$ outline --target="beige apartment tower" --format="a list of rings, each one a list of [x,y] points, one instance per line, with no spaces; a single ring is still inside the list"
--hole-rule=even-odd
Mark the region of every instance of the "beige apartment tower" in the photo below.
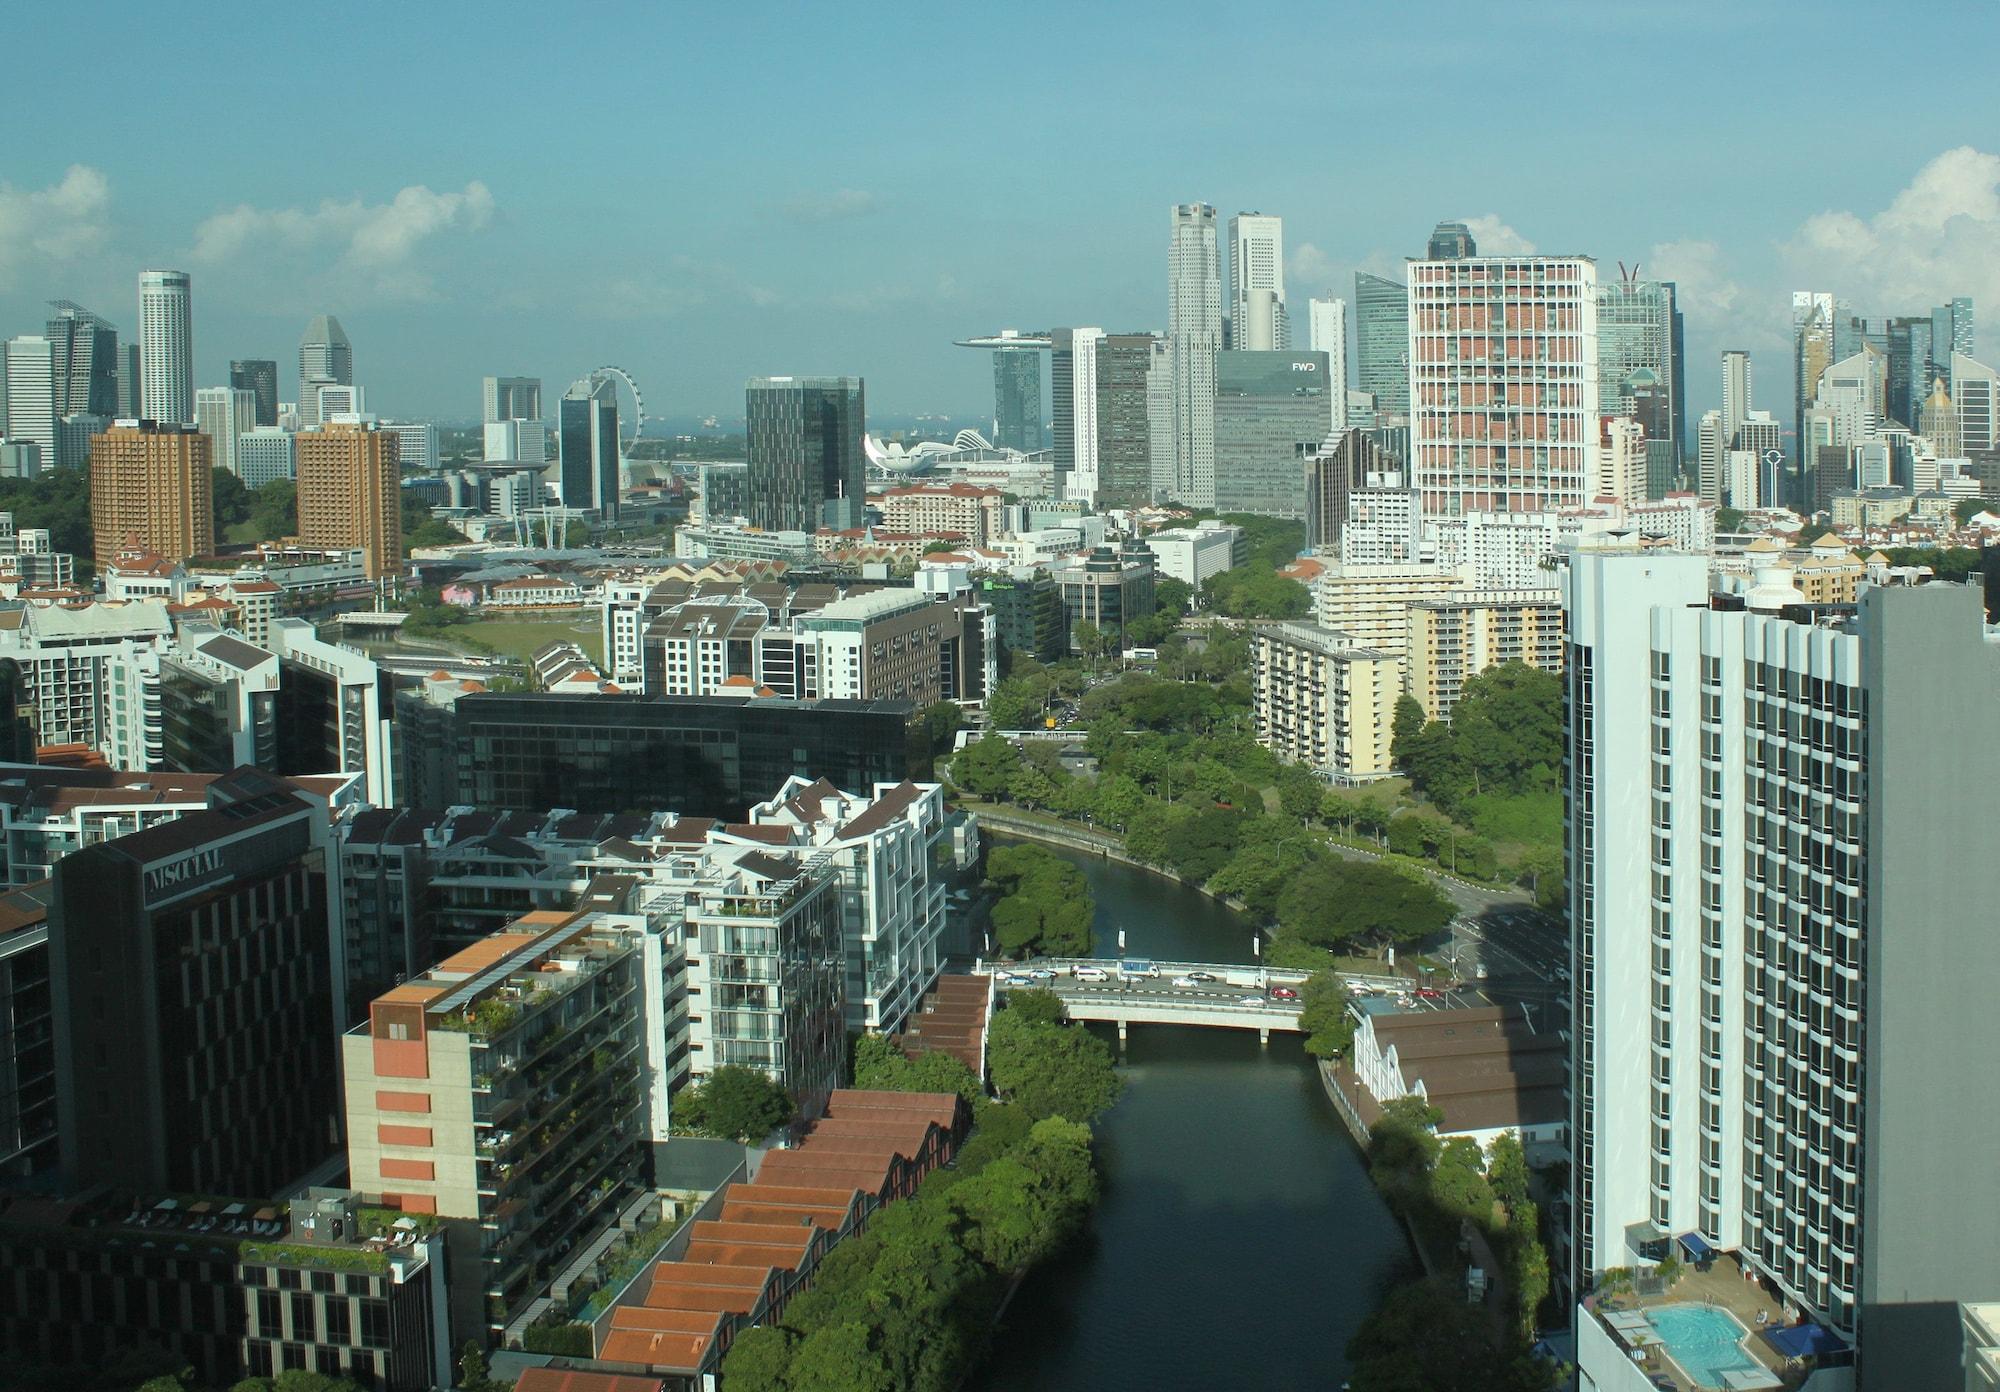
[[[1257,739],[1286,762],[1303,764],[1342,780],[1366,780],[1390,775],[1393,711],[1402,689],[1398,654],[1356,645],[1351,636],[1305,623],[1257,624],[1252,631],[1252,690]]]
[[[380,429],[371,421],[344,421],[324,425],[296,436],[296,482],[300,541],[307,546],[363,548],[367,576],[375,580],[398,573],[402,559],[399,441],[394,433]]]
[[[212,481],[212,440],[191,426],[142,420],[117,424],[91,439],[91,514],[95,562],[101,571],[129,540],[173,563],[211,554],[214,549]]]

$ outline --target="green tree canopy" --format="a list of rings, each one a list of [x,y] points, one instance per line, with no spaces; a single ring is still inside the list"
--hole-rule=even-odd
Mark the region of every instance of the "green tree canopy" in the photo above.
[[[685,1088],[674,1100],[674,1121],[682,1127],[709,1136],[748,1143],[760,1140],[790,1120],[795,1106],[781,1085],[760,1070],[739,1065],[724,1065],[713,1070],[704,1082]]]
[[[924,1050],[908,1056],[897,1041],[873,1033],[862,1035],[856,1045],[854,1081],[857,1088],[901,1092],[956,1093],[970,1104],[979,1100],[985,1091],[978,1076],[957,1057],[939,1050]]]
[[[1036,1118],[1060,1116],[1076,1122],[1089,1122],[1115,1102],[1123,1085],[1114,1068],[1109,1046],[1088,1031],[1074,1024],[1055,1025],[1028,1019],[1010,1009],[996,1012],[988,1032],[988,1068],[995,1089]]]
[[[1010,955],[1087,956],[1091,948],[1094,901],[1087,879],[1078,867],[1037,845],[1014,845],[997,848],[988,855],[988,880],[1002,895],[992,912],[992,922],[1002,950]]]
[[[1011,741],[990,730],[984,737],[970,743],[951,760],[951,779],[960,788],[981,797],[1004,798],[1023,764],[1020,753]]]
[[[1314,972],[1301,989],[1300,1029],[1306,1034],[1304,1048],[1317,1058],[1330,1059],[1344,1056],[1352,1045],[1356,1024],[1349,1007],[1349,996],[1339,977],[1329,970]]]
[[[1444,929],[1453,916],[1453,904],[1425,878],[1377,862],[1324,859],[1307,864],[1279,896],[1277,910],[1280,927],[1304,943],[1327,948],[1353,945],[1379,947],[1416,941]]]

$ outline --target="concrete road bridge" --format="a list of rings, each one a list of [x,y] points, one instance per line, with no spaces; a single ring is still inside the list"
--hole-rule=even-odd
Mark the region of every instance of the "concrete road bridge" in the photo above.
[[[1271,1031],[1298,1033],[1300,1001],[1271,996],[1272,988],[1297,990],[1308,974],[1251,965],[1103,959],[1038,959],[1010,967],[996,967],[999,989],[1048,988],[1061,998],[1072,1020],[1115,1023],[1122,1046],[1133,1023],[1198,1026],[1254,1030],[1267,1045]],[[1175,979],[1190,981],[1190,985],[1174,986]]]

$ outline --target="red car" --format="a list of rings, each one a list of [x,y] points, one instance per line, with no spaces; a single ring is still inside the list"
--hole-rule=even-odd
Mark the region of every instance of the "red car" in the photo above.
[[[1294,1000],[1299,999],[1299,992],[1294,988],[1283,986],[1272,986],[1268,994],[1272,999],[1281,1000]]]
[[[1419,987],[1414,994],[1421,999],[1442,999],[1445,993],[1441,989],[1430,987]]]

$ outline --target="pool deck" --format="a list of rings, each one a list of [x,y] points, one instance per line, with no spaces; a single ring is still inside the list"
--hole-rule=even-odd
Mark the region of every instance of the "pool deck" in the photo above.
[[[1752,1279],[1746,1279],[1734,1257],[1723,1256],[1705,1273],[1690,1267],[1661,1295],[1638,1295],[1629,1291],[1597,1301],[1595,1308],[1601,1314],[1623,1311],[1640,1311],[1672,1304],[1709,1305],[1729,1311],[1750,1334],[1742,1343],[1750,1355],[1789,1390],[1802,1385],[1810,1369],[1784,1367],[1785,1360],[1761,1338],[1756,1316],[1766,1311],[1771,1319],[1782,1319],[1781,1306]],[[1640,1365],[1650,1374],[1663,1374],[1679,1392],[1699,1392],[1700,1385],[1690,1381],[1664,1353],[1651,1353]]]

